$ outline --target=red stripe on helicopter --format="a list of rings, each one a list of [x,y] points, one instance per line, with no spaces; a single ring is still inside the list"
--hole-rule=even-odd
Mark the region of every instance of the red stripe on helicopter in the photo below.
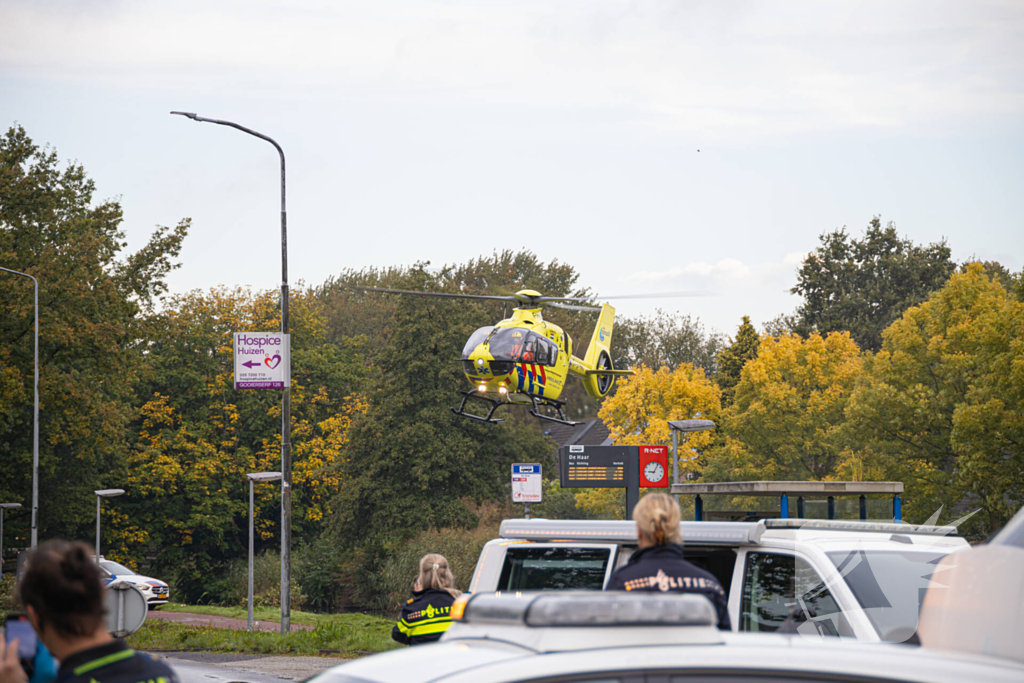
[[[541,379],[540,381],[542,384],[546,384],[546,374],[545,370],[543,366],[534,366],[539,370]]]

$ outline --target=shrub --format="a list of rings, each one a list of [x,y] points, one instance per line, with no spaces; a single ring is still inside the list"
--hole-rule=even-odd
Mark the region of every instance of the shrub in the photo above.
[[[342,552],[338,543],[328,536],[322,536],[296,554],[302,557],[293,570],[295,580],[305,598],[304,606],[308,609],[320,612],[335,612],[343,609],[343,574],[341,570]]]
[[[388,556],[376,577],[379,594],[379,607],[382,611],[393,614],[399,611],[410,595],[412,582],[418,574],[419,560],[428,553],[439,553],[447,559],[456,581],[456,587],[463,591],[467,590],[478,558],[485,543],[497,536],[501,519],[510,516],[513,511],[504,506],[493,504],[476,510],[480,522],[475,529],[450,529],[430,530],[420,533]]]
[[[0,580],[0,615],[4,615],[8,612],[17,611],[19,607],[16,591],[16,578],[13,572],[4,573],[2,580]]]
[[[254,558],[253,580],[254,606],[261,607],[280,607],[280,556],[277,551],[268,550]],[[221,600],[226,604],[246,606],[248,590],[248,563],[247,558],[232,561],[224,578],[221,582]],[[298,583],[293,581],[291,589],[291,603],[293,608],[299,609],[304,606],[305,598]],[[293,575],[297,564],[297,555],[293,553]]]

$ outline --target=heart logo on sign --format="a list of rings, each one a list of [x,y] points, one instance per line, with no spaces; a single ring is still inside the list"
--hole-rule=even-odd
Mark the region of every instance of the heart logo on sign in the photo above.
[[[281,358],[279,354],[276,354],[272,357],[265,357],[264,362],[270,369],[274,369],[281,363]]]

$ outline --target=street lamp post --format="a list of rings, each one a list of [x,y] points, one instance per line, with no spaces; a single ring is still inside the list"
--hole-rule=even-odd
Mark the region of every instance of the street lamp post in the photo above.
[[[98,490],[94,491],[97,497],[96,520],[96,541],[95,552],[97,560],[99,559],[101,546],[100,543],[100,532],[101,528],[100,523],[101,503],[101,499],[105,497],[114,497],[122,495],[126,492],[122,489],[106,489],[104,490]]]
[[[286,382],[283,389],[282,402],[282,434],[281,457],[282,462],[281,553],[281,633],[288,633],[290,629],[290,549],[291,527],[291,464],[290,383]],[[231,127],[271,143],[279,153],[281,174],[281,240],[282,262],[281,305],[281,331],[283,335],[289,334],[289,303],[287,257],[286,179],[285,166],[285,155],[280,145],[270,137],[230,121],[204,118],[190,112],[171,111],[171,115],[181,115],[198,122],[207,122]],[[290,366],[287,370],[287,377],[291,375]]]
[[[3,571],[3,527],[4,511],[7,509],[21,508],[21,503],[0,503],[0,579],[2,579]]]
[[[681,431],[686,433],[714,429],[716,426],[712,420],[696,419],[690,420],[677,420],[668,422],[672,435],[673,471],[673,484],[680,484],[679,478],[678,461],[678,435]],[[675,495],[677,505],[679,502],[679,493]]]
[[[249,543],[248,566],[248,591],[247,595],[248,609],[248,629],[251,633],[254,628],[253,606],[254,592],[254,482],[259,481],[275,481],[281,479],[282,472],[247,473],[249,481]]]
[[[34,400],[33,427],[33,450],[32,493],[31,530],[30,546],[34,548],[37,544],[38,538],[38,478],[39,456],[38,446],[39,440],[39,305],[39,284],[35,277],[22,272],[0,267],[0,271],[6,272],[31,279],[34,284]]]

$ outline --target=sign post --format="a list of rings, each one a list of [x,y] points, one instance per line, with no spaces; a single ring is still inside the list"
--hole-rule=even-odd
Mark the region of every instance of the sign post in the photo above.
[[[290,387],[290,335],[277,332],[244,332],[234,334],[234,389],[282,389]]]
[[[525,503],[525,518],[530,520],[530,503],[541,503],[543,499],[542,480],[542,469],[540,464],[528,464],[520,463],[512,465],[511,477],[512,485],[512,499],[514,503]]]

